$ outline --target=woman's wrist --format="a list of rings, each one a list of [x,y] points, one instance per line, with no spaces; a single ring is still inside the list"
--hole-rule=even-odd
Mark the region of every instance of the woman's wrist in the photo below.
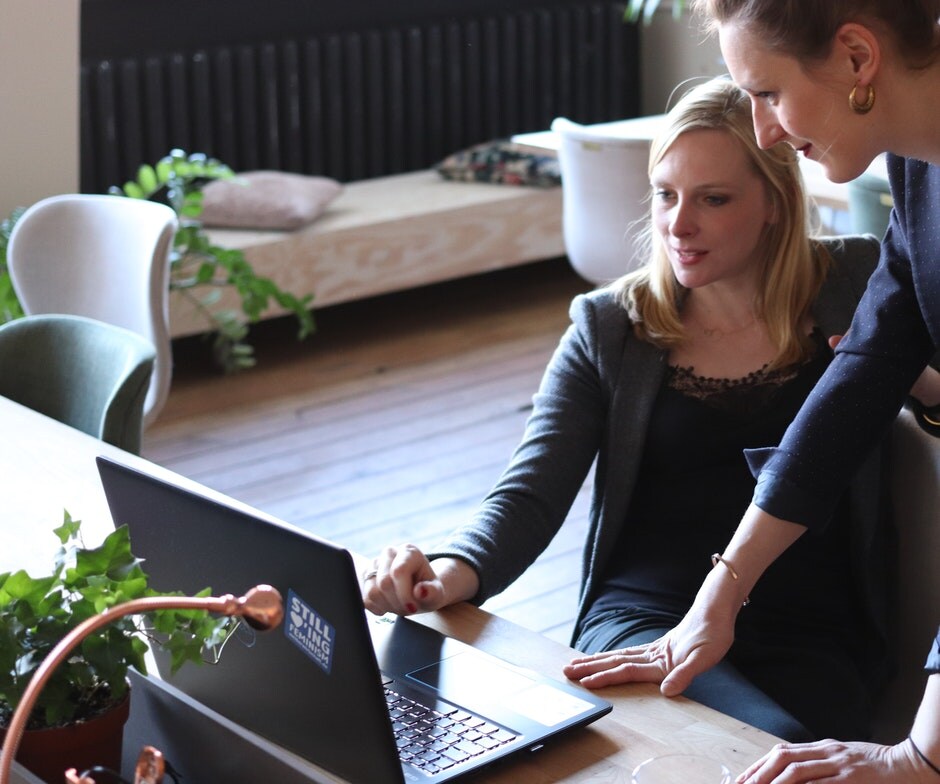
[[[473,599],[479,591],[479,577],[475,569],[466,562],[460,559],[452,557],[442,557],[432,560],[431,565],[443,588],[445,606]]]
[[[732,626],[741,608],[748,602],[748,591],[740,577],[735,578],[728,566],[732,561],[724,559],[715,564],[704,580],[695,601],[699,606],[704,616],[711,618],[718,618],[729,619]]]
[[[910,391],[910,396],[926,408],[940,408],[940,372],[929,364],[923,371],[913,385]]]
[[[727,570],[729,574],[734,581],[740,580],[739,574],[730,561],[724,557],[719,553],[714,553],[711,557],[713,567],[718,567],[719,565]],[[747,606],[750,602],[750,597],[746,595],[742,602],[742,606]]]
[[[927,739],[923,739],[918,742],[913,738],[914,732],[904,741],[909,743],[914,753],[916,769],[921,772],[929,771],[933,773],[936,781],[940,782],[940,765],[937,764],[922,747],[923,746],[929,751],[933,750],[931,746],[927,744]]]
[[[771,515],[752,503],[746,511],[731,540],[720,555],[717,565],[724,567],[729,564],[731,568],[713,568],[709,577],[722,577],[727,585],[723,593],[729,601],[733,597],[743,605],[763,572],[772,562],[805,532],[805,527]]]

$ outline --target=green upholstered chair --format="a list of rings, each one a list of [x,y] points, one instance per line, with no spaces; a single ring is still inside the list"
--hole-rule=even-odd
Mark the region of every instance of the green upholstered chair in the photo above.
[[[887,180],[869,173],[864,173],[848,184],[848,200],[851,229],[852,233],[869,234],[882,238],[888,226],[893,201]]]
[[[59,314],[25,316],[0,325],[0,394],[19,403],[135,454],[140,452],[143,424],[143,409],[156,356],[154,347],[148,340],[129,330],[85,317]]]
[[[165,204],[127,197],[90,194],[65,194],[46,198],[30,206],[17,221],[9,239],[7,261],[14,290],[26,314],[72,314],[91,318],[132,330],[154,344],[157,356],[144,409],[145,426],[152,423],[165,403],[171,383],[172,356],[169,332],[168,297],[171,248],[177,227],[177,214]]]

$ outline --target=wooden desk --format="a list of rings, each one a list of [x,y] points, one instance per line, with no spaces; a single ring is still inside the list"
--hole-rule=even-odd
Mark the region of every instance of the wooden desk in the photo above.
[[[668,699],[661,696],[655,686],[642,684],[608,688],[603,694],[614,703],[614,711],[585,729],[574,732],[539,751],[492,769],[477,780],[507,784],[523,782],[630,782],[630,770],[648,757],[673,751],[695,751],[714,757],[738,772],[772,746],[778,739],[684,698]],[[145,460],[135,457],[0,397],[0,429],[4,434],[2,449],[3,502],[0,506],[0,534],[3,542],[0,571],[21,567],[47,571],[58,543],[50,531],[61,522],[63,507],[82,520],[86,543],[93,546],[112,529],[94,458],[102,453],[192,487],[199,486]],[[521,665],[560,677],[560,669],[573,653],[570,649],[469,605],[459,605],[421,619],[448,634]],[[330,776],[317,776],[311,780],[334,781]],[[259,781],[247,770],[245,781]]]

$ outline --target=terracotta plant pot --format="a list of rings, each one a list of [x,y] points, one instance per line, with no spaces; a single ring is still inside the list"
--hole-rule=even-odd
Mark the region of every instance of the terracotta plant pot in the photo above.
[[[16,757],[16,761],[50,784],[62,784],[65,770],[74,768],[81,772],[95,766],[104,766],[119,772],[121,764],[124,725],[129,717],[130,700],[128,695],[113,708],[88,721],[57,728],[26,731],[20,743]],[[5,736],[5,731],[0,729],[0,736]]]

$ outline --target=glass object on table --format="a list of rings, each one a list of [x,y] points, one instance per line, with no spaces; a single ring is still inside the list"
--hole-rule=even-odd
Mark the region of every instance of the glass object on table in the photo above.
[[[632,784],[730,784],[732,779],[730,770],[720,762],[705,756],[694,754],[669,754],[648,759],[635,768],[632,775]]]

